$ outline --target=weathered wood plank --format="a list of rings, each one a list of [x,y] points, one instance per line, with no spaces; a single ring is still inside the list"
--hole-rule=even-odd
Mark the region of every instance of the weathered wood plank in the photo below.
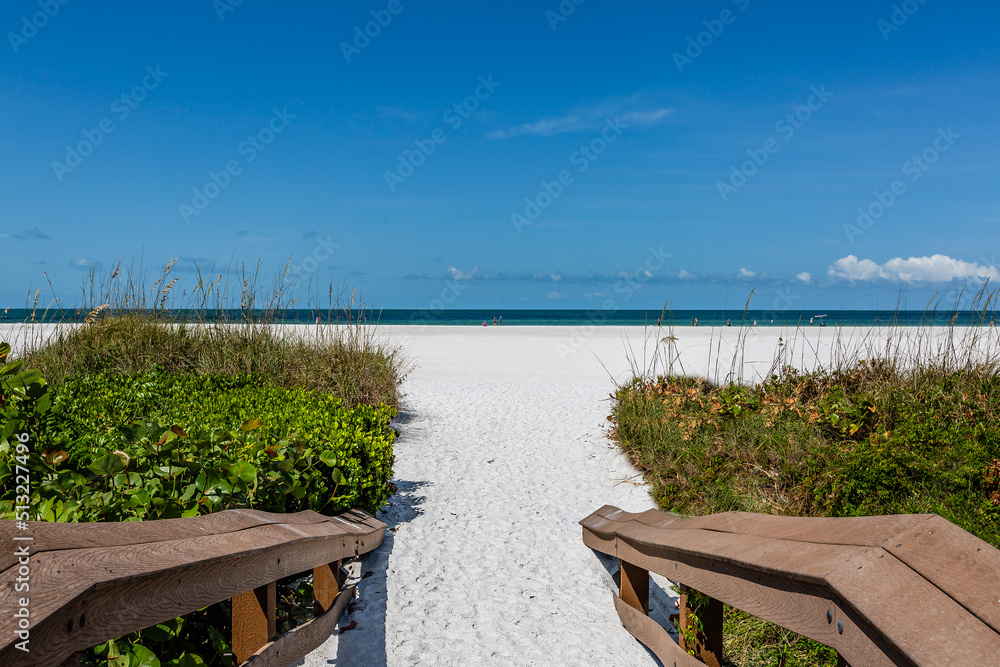
[[[900,517],[868,517],[857,520],[810,519],[801,524],[782,516],[746,523],[750,516],[736,513],[694,520],[647,512],[631,516],[607,505],[583,521],[585,542],[591,547],[691,587],[752,614],[833,647],[852,665],[917,664],[989,664],[1000,652],[1000,635],[993,626],[1000,607],[1000,552],[935,515],[907,515]],[[824,522],[832,522],[833,534],[825,538],[817,532]],[[763,526],[771,537],[752,533]],[[900,560],[889,555],[898,551]]]
[[[330,561],[352,557],[376,548],[383,541],[385,525],[368,515],[351,514],[364,520],[364,525],[352,525],[342,520],[299,525],[269,524],[230,533],[136,545],[56,551],[32,556],[32,647],[37,655],[63,656],[120,635],[159,623],[287,576],[306,571]],[[9,617],[0,617],[0,665],[36,664],[20,659],[7,638],[12,635]],[[0,597],[9,596],[12,572],[0,575]],[[84,614],[89,620],[84,628],[79,621]]]
[[[933,516],[930,520],[913,527],[884,543],[883,548],[932,583],[994,630],[1000,633],[1000,551],[966,531],[938,516]]]
[[[614,605],[624,628],[638,640],[644,644],[664,665],[675,667],[705,667],[704,663],[686,653],[662,626],[624,601],[618,596],[614,594]]]
[[[873,550],[862,558],[858,558],[827,576],[831,589],[861,616],[868,619],[895,646],[916,664],[990,664],[1000,656],[1000,635],[962,607],[939,589],[903,563],[881,550]],[[853,666],[862,664],[853,654],[833,645]]]
[[[273,582],[240,594],[232,598],[232,634],[231,645],[236,662],[243,662],[272,641],[276,634],[276,582]]]
[[[16,530],[14,521],[0,521],[0,540],[10,540],[14,534],[32,536],[32,552],[37,553],[93,547],[98,548],[150,543],[234,532],[263,525],[274,524],[294,525],[330,522],[333,518],[309,510],[292,514],[271,513],[246,509],[237,509],[184,519],[167,519],[156,521],[71,523],[29,521],[26,531]],[[0,555],[0,573],[14,564],[10,553],[5,552]]]
[[[355,587],[349,587],[338,595],[329,609],[323,614],[283,635],[273,642],[263,647],[239,667],[287,667],[305,656],[317,648],[330,637],[345,609],[355,594]]]
[[[697,614],[698,623],[694,619],[695,611],[690,599],[695,589],[682,585],[679,606],[679,632],[678,643],[684,650],[698,658],[709,667],[722,667],[723,659],[723,604],[718,600],[709,597],[708,605]],[[689,644],[688,637],[692,639]]]
[[[328,610],[340,593],[339,574],[340,562],[336,561],[332,563],[325,563],[313,568],[313,591],[315,600],[314,613],[317,617]]]
[[[899,653],[863,618],[854,621],[841,611],[833,594],[827,586],[766,574],[729,563],[694,557],[682,556],[675,560],[664,559],[658,555],[650,555],[621,540],[618,550],[620,557],[676,582],[690,587],[724,603],[829,646],[844,647],[845,652],[866,656],[856,667],[881,667],[911,664]],[[843,619],[844,635],[838,632],[837,621]]]
[[[862,517],[823,518],[778,516],[737,512],[729,512],[700,517],[681,517],[654,510],[637,513],[628,513],[611,506],[604,506],[579,523],[598,536],[608,538],[617,532],[627,523],[669,530],[703,530],[824,544],[860,546],[881,546],[884,541],[925,522],[935,515],[922,514]]]
[[[620,560],[620,597],[628,604],[644,614],[649,614],[649,572],[624,560]]]

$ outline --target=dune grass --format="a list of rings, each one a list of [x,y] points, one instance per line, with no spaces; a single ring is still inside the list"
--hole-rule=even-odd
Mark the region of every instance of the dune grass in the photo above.
[[[21,355],[29,368],[37,368],[50,383],[74,375],[105,372],[132,374],[160,370],[168,373],[210,375],[256,374],[280,386],[304,388],[332,394],[343,399],[345,407],[386,404],[398,408],[407,367],[398,350],[376,336],[373,322],[358,314],[367,312],[356,293],[335,293],[331,284],[325,309],[312,307],[324,324],[284,327],[287,311],[299,301],[290,296],[296,282],[288,277],[288,264],[281,278],[267,290],[258,286],[259,267],[227,277],[220,274],[212,280],[196,273],[197,283],[190,292],[177,293],[181,280],[170,273],[172,262],[150,287],[147,273],[121,270],[120,264],[110,276],[100,279],[93,271],[84,286],[81,313],[87,313],[83,324],[64,323],[53,336],[45,338],[34,324],[53,321],[45,316],[51,309],[38,314],[37,301],[25,326],[29,329],[27,347]]]
[[[769,373],[750,379],[743,374],[744,344],[735,351],[726,382],[718,385],[680,373],[674,347],[676,336],[667,336],[651,365],[614,392],[611,416],[616,441],[651,484],[654,497],[663,509],[692,516],[733,510],[795,516],[860,516],[906,513],[937,513],[995,546],[1000,546],[1000,349],[996,329],[986,327],[886,329],[854,341],[837,338],[828,364],[803,374],[788,362],[796,357],[788,342],[779,346]],[[836,655],[822,646],[727,607],[725,650],[733,665],[836,665]]]

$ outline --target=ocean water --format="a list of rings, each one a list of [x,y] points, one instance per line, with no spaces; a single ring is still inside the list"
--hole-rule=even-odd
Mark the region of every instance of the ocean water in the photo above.
[[[434,311],[411,309],[388,309],[380,311],[355,311],[349,315],[342,311],[332,312],[300,309],[285,311],[280,321],[291,324],[314,323],[318,316],[325,322],[341,322],[358,318],[384,325],[422,325],[481,326],[483,322],[492,327],[494,318],[502,318],[503,326],[638,326],[655,325],[662,316],[662,326],[691,326],[696,317],[700,327],[747,326],[756,322],[756,326],[811,326],[831,326],[852,327],[883,326],[972,325],[987,326],[992,318],[1000,318],[1000,314],[971,311],[908,311],[852,310],[806,311],[798,310],[769,311],[757,310],[676,310],[663,313],[659,310],[523,310],[487,310],[483,309]],[[35,314],[38,321],[55,322],[81,322],[86,316],[86,311],[58,310]],[[210,311],[200,314],[203,319],[241,321],[246,317],[239,309],[223,311]],[[31,312],[24,309],[10,309],[0,315],[0,323],[17,323],[31,320]],[[195,311],[169,311],[169,317],[186,320],[200,319]],[[259,311],[251,311],[249,316],[256,319],[265,315]]]

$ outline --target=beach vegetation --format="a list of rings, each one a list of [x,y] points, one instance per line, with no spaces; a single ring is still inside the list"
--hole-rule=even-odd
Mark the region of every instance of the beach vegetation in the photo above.
[[[220,278],[209,285],[199,276],[195,302],[171,308],[171,291],[179,281],[169,279],[169,266],[150,289],[140,274],[120,280],[118,268],[103,284],[92,279],[84,290],[91,300],[82,319],[65,323],[53,334],[38,333],[50,319],[33,307],[24,328],[20,356],[13,360],[9,344],[0,344],[0,519],[26,518],[59,522],[134,521],[190,517],[243,507],[279,513],[312,510],[329,516],[355,507],[377,512],[392,494],[393,443],[397,434],[390,421],[396,416],[405,369],[397,350],[378,340],[371,323],[353,316],[355,304],[319,315],[326,325],[280,327],[290,303],[279,285],[259,308],[254,274],[241,279],[239,308],[229,308]],[[106,642],[83,653],[82,665],[232,665],[230,604],[223,602],[160,625]],[[279,580],[279,633],[307,621],[312,612],[310,579],[298,576]],[[31,482],[27,503],[15,494],[14,473],[26,469]],[[20,505],[31,507],[31,516],[19,517]]]
[[[1000,545],[1000,358],[995,353],[993,328],[892,330],[894,343],[862,346],[861,354],[842,354],[834,365],[803,373],[785,362],[787,350],[780,350],[769,374],[752,382],[731,371],[727,382],[718,383],[676,372],[638,373],[612,393],[611,415],[614,438],[632,462],[643,472],[661,509],[686,515],[741,511],[793,516],[830,517],[936,513],[996,547]],[[735,665],[836,665],[836,652],[727,606],[725,651]],[[742,366],[742,348],[734,354],[734,368]]]

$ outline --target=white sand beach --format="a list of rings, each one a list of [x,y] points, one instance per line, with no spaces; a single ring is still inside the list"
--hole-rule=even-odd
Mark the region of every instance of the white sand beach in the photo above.
[[[605,503],[637,512],[654,506],[644,483],[608,438],[609,393],[630,375],[628,354],[648,355],[665,330],[596,328],[586,333],[562,327],[507,327],[395,327],[384,332],[402,345],[416,366],[406,384],[406,408],[399,421],[395,474],[399,493],[379,516],[392,526],[384,545],[361,565],[358,605],[340,623],[352,629],[333,637],[302,665],[580,665],[606,664],[655,665],[659,662],[622,628],[612,605],[612,565],[583,546],[578,521]],[[673,331],[686,373],[720,380],[728,373],[738,337],[746,334],[745,375],[750,379],[769,370],[780,342],[799,367],[810,368],[837,360],[832,327],[791,332],[769,327],[746,331],[684,327]],[[652,615],[665,625],[673,603],[666,581],[654,578]],[[857,347],[868,332],[841,332],[844,340]],[[938,345],[947,339],[947,330],[933,332]],[[712,372],[719,349],[722,353],[718,372]],[[878,334],[882,342],[895,334],[888,330]]]
[[[768,374],[777,352],[802,370],[865,356],[866,340],[880,346],[901,336],[907,345],[950,346],[948,329],[857,331],[816,328],[791,331],[775,328],[739,329],[679,328],[675,330],[603,327],[582,330],[566,327],[384,327],[380,332],[402,348],[414,367],[404,386],[406,406],[399,417],[394,480],[400,490],[378,517],[390,525],[382,547],[352,568],[360,596],[340,622],[340,631],[299,665],[592,665],[599,664],[654,665],[658,661],[621,627],[612,603],[614,564],[584,547],[578,521],[606,503],[637,512],[654,506],[644,482],[609,440],[607,419],[614,382],[630,378],[630,357],[647,366],[657,341],[672,334],[680,360],[675,370],[720,381],[733,371],[732,357],[741,349],[734,371],[751,381]],[[652,594],[652,615],[665,625],[673,603],[666,581],[655,578]],[[955,330],[952,335],[982,334],[982,345],[996,350],[996,330]],[[304,336],[315,330],[303,325],[294,330]]]

